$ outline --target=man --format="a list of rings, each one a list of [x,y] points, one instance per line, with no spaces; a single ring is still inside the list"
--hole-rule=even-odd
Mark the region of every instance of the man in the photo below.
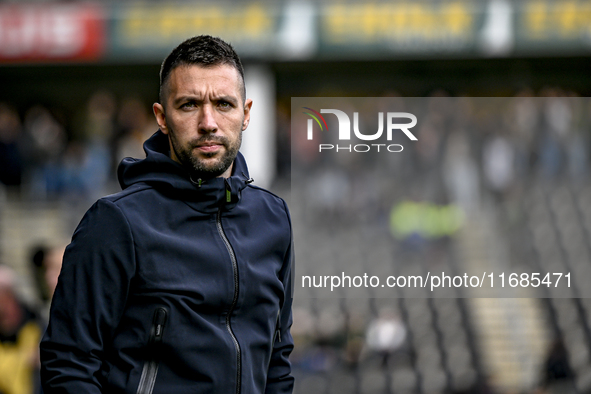
[[[12,269],[0,264],[0,394],[32,394],[38,392],[39,358],[38,346],[42,331],[38,317],[18,299],[16,288],[16,275]]]
[[[160,130],[145,142],[146,160],[125,159],[117,170],[123,192],[100,199],[86,214],[79,225],[67,250],[52,305],[49,326],[41,344],[42,382],[46,393],[290,393],[293,385],[288,356],[294,346],[289,330],[291,323],[291,224],[285,202],[269,192],[252,185],[244,159],[239,152],[242,131],[248,127],[252,100],[246,99],[242,65],[232,47],[218,38],[199,36],[183,42],[163,61],[160,78],[160,102],[153,107]]]

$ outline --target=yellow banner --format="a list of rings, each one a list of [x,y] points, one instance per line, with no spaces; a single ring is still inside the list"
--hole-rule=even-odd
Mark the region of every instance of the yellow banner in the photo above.
[[[438,41],[442,38],[466,38],[473,35],[475,17],[469,5],[462,1],[456,1],[439,4],[427,3],[404,3],[386,4],[382,3],[366,4],[347,4],[331,5],[324,8],[321,25],[327,44],[354,43],[371,43],[383,41],[398,41],[408,39],[414,39],[426,42],[433,41]]]
[[[518,25],[523,26],[523,32],[526,39],[543,40],[548,38],[571,39],[581,38],[583,34],[586,34],[588,41],[591,37],[591,1],[564,1],[552,2],[535,0],[526,3],[521,14],[522,21],[518,21]]]
[[[275,21],[275,15],[269,8],[257,3],[246,4],[242,5],[234,4],[226,7],[222,4],[208,5],[201,4],[197,7],[191,3],[178,5],[166,4],[161,5],[143,4],[135,4],[124,10],[119,27],[119,37],[123,45],[132,47],[139,46],[144,46],[148,43],[156,46],[167,45],[171,42],[175,42],[194,35],[207,34],[223,37],[227,40],[232,42],[253,40],[264,41],[273,35]]]

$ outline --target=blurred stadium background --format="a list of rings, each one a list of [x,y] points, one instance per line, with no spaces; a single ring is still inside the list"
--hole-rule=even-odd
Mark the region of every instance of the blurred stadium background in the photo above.
[[[591,263],[590,102],[584,98],[591,95],[591,0],[325,1],[174,2],[8,1],[0,3],[0,262],[16,269],[20,279],[19,294],[27,304],[46,309],[35,282],[35,252],[67,243],[82,214],[97,197],[119,190],[113,172],[122,156],[142,157],[141,143],[156,130],[150,105],[157,100],[159,63],[182,39],[199,34],[219,35],[233,44],[245,63],[248,96],[254,98],[253,120],[244,137],[243,149],[256,182],[289,199],[305,199],[316,214],[317,237],[329,232],[323,222],[346,230],[346,216],[359,204],[372,204],[372,196],[359,195],[366,184],[356,184],[338,169],[321,173],[324,184],[342,186],[342,197],[356,195],[357,199],[314,200],[291,188],[290,107],[291,97],[462,97],[521,97],[513,127],[493,121],[486,130],[465,128],[459,131],[437,123],[424,129],[411,153],[413,164],[395,168],[389,204],[374,211],[387,217],[410,198],[426,206],[462,203],[453,193],[469,182],[475,212],[460,228],[435,237],[419,233],[411,248],[399,231],[405,222],[390,223],[393,232],[377,239],[409,264],[430,259],[459,272],[464,264],[483,265],[502,260],[512,269],[567,269],[573,261],[585,267]],[[325,299],[295,296],[293,333],[296,343],[293,359],[297,393],[591,393],[591,302],[573,291],[572,297],[495,299],[463,298],[358,298]],[[307,245],[322,241],[303,228],[296,228],[296,241]],[[305,264],[309,251],[296,249],[298,264]],[[367,255],[370,251],[340,249],[340,254]],[[340,246],[347,247],[346,233]]]

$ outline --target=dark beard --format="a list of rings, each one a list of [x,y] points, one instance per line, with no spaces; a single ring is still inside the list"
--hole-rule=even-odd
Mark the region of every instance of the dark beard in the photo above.
[[[178,144],[175,138],[174,130],[170,129],[169,132],[172,148],[181,165],[190,173],[192,179],[205,179],[218,177],[224,173],[233,163],[238,153],[242,139],[242,131],[240,131],[239,137],[233,145],[227,137],[221,136],[206,135],[192,142],[191,149],[185,149]],[[209,165],[203,162],[197,157],[192,154],[192,148],[198,145],[207,142],[214,142],[223,145],[225,149],[223,155],[213,165]],[[215,152],[210,154],[202,152],[201,154],[206,157],[212,157],[219,153]]]

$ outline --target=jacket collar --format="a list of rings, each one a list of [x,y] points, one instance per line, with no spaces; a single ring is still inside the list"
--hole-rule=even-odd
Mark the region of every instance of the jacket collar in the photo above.
[[[214,178],[198,180],[191,179],[189,172],[182,166],[170,158],[168,137],[159,130],[144,143],[145,159],[124,158],[117,169],[120,186],[125,189],[136,183],[146,183],[175,199],[183,200],[196,209],[203,212],[216,212],[221,208],[227,210],[231,209],[239,202],[242,190],[251,182],[244,156],[239,152],[234,162],[232,174],[229,178]]]

